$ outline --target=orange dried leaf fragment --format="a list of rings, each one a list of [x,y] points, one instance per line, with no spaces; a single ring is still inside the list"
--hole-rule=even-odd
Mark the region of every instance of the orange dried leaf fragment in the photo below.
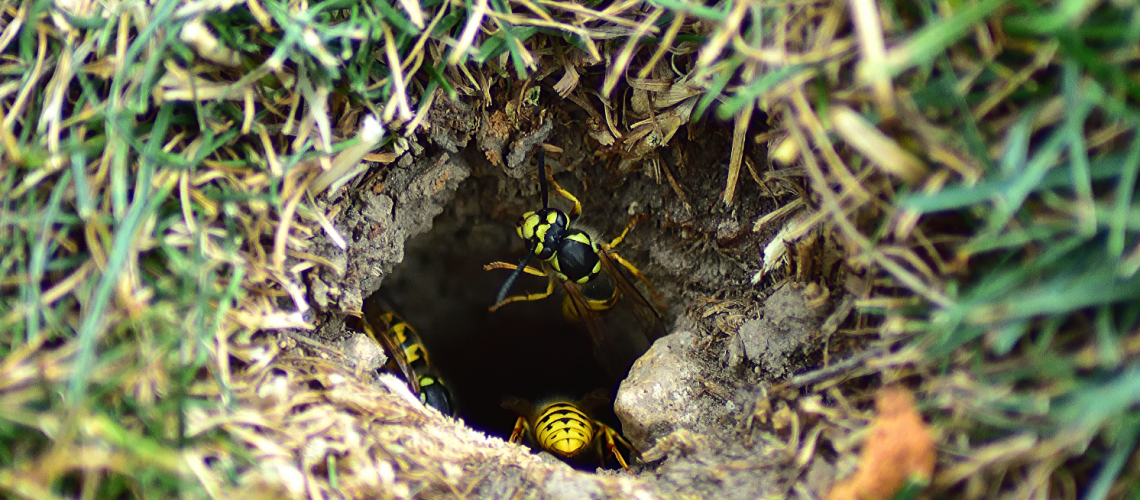
[[[935,464],[935,443],[933,433],[916,408],[914,397],[907,389],[896,387],[881,389],[876,395],[875,406],[877,415],[860,455],[858,469],[853,475],[833,486],[827,495],[826,500],[890,500],[909,481],[928,482],[932,476]]]

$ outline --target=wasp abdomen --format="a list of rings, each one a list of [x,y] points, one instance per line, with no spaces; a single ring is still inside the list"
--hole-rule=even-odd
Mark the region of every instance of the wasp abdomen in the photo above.
[[[423,345],[421,338],[416,330],[394,313],[388,312],[381,315],[381,321],[388,325],[387,331],[394,337],[403,353],[408,365],[417,373],[425,373],[429,370],[431,365],[427,352]]]
[[[439,378],[433,375],[421,375],[418,379],[420,387],[420,398],[423,403],[436,409],[445,415],[453,415],[454,410],[450,392]]]
[[[375,314],[376,328],[370,325],[368,321],[364,321],[365,333],[383,347],[389,353],[389,367],[403,375],[413,393],[417,393],[422,403],[438,410],[445,415],[452,415],[455,409],[450,392],[438,376],[428,357],[428,353],[417,331],[390,309]]]
[[[565,403],[555,403],[545,408],[541,413],[535,423],[535,437],[540,447],[566,457],[573,457],[588,447],[594,436],[594,426],[591,419],[575,406]]]

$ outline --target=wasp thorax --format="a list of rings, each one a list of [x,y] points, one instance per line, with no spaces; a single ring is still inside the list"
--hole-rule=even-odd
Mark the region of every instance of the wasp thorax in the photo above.
[[[557,258],[552,261],[550,266],[564,278],[579,284],[587,283],[599,274],[602,266],[598,253],[599,249],[588,233],[577,229],[572,229],[564,233],[559,245]]]
[[[526,213],[518,222],[517,231],[520,237],[525,241],[529,251],[541,260],[549,260],[557,251],[566,233],[569,222],[567,215],[559,209],[546,208]]]

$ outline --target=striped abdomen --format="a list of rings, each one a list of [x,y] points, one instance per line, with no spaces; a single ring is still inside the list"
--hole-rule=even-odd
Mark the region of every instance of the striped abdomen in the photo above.
[[[595,431],[593,421],[574,405],[567,403],[554,403],[545,407],[539,414],[533,426],[536,440],[541,448],[564,457],[573,457],[589,446]]]
[[[403,352],[408,366],[415,374],[426,374],[431,370],[428,356],[418,332],[394,313],[386,312],[380,316],[380,321],[387,326],[388,332]]]

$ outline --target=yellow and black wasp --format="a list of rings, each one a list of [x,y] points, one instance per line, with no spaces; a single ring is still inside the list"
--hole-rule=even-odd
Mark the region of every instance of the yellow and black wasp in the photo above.
[[[374,296],[365,304],[365,313],[361,325],[364,333],[380,345],[389,355],[388,368],[400,373],[408,384],[413,393],[417,395],[424,404],[436,409],[445,415],[452,416],[454,411],[454,405],[451,393],[439,376],[438,372],[430,362],[428,354],[417,331],[400,317],[386,301]]]
[[[553,294],[555,280],[560,283],[564,291],[563,312],[568,319],[582,321],[590,332],[598,359],[614,378],[622,378],[634,361],[648,349],[649,343],[665,333],[660,314],[631,282],[626,273],[641,281],[660,304],[651,286],[638,269],[613,250],[640,219],[632,220],[619,236],[608,243],[597,243],[586,231],[570,227],[582,213],[581,204],[573,195],[560,187],[546,171],[544,150],[540,148],[537,155],[542,209],[525,213],[517,223],[517,232],[526,244],[528,254],[519,264],[496,262],[486,265],[485,269],[513,269],[512,273],[502,285],[491,311],[513,302],[541,300]],[[531,275],[548,277],[547,289],[543,292],[508,297],[509,289],[523,272]],[[549,205],[547,183],[560,196],[573,203],[569,213]],[[542,269],[529,266],[530,260],[537,257],[542,263]]]
[[[617,446],[619,442],[632,452],[637,453],[632,445],[611,427],[590,417],[589,413],[608,400],[604,391],[596,391],[575,402],[554,399],[536,406],[522,399],[510,397],[504,398],[502,406],[519,414],[509,442],[520,443],[525,435],[529,437],[532,444],[544,450],[566,459],[579,460],[585,457],[587,450],[594,450],[604,468],[607,452],[613,455],[626,471],[632,473]]]

